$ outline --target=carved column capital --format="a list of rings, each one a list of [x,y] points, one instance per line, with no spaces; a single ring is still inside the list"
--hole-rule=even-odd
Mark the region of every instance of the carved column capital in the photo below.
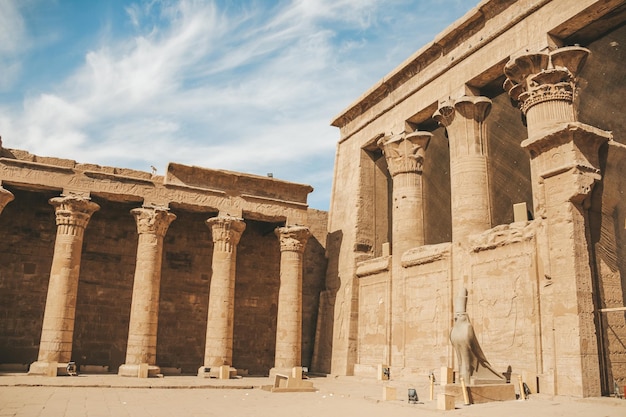
[[[230,248],[234,247],[238,244],[242,234],[246,228],[246,224],[242,218],[225,215],[221,215],[209,219],[205,221],[211,230],[212,238],[214,244],[223,244]]]
[[[578,74],[582,68],[590,51],[578,46],[560,48],[550,52],[531,53],[513,58],[505,65],[504,72],[507,78],[504,84],[504,88],[519,107],[527,119],[529,135],[533,135],[539,130],[547,125],[558,123],[574,122],[577,118],[573,105],[577,87],[576,83]]]
[[[142,207],[133,209],[129,212],[134,216],[136,221],[138,234],[153,234],[159,237],[165,236],[168,228],[172,221],[177,217],[166,208],[160,207]]]
[[[0,186],[0,213],[1,213],[8,203],[9,203],[14,200],[14,196],[11,192]]]
[[[304,226],[287,226],[283,227],[275,228],[275,234],[279,237],[281,253],[287,251],[303,253],[310,234],[309,228]]]
[[[386,159],[389,171],[392,177],[402,173],[421,173],[423,168],[423,163],[426,150],[433,133],[422,131],[416,131],[416,132],[385,136],[378,141],[378,146],[382,149]]]
[[[490,112],[492,102],[488,98],[480,96],[464,96],[452,102],[445,102],[441,104],[439,108],[433,115],[434,119],[446,128],[450,144],[450,153],[451,161],[455,161],[464,156],[484,155],[484,146],[483,144],[485,135],[483,122]]]
[[[492,101],[486,97],[478,96],[464,96],[452,102],[449,101],[441,103],[437,111],[433,114],[433,118],[443,126],[448,127],[456,120],[460,120],[454,116],[458,113],[462,120],[474,121],[478,123],[482,123],[490,112]]]
[[[89,199],[89,198],[81,196],[70,195],[68,196],[50,198],[49,203],[55,207],[56,217],[56,222],[57,226],[69,226],[76,227],[83,229],[86,227],[93,213],[99,210],[100,206]]]

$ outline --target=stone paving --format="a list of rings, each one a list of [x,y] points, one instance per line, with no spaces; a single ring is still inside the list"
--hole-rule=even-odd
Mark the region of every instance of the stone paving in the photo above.
[[[270,378],[246,378],[224,381],[185,376],[143,379],[119,377],[115,375],[83,375],[76,377],[47,378],[20,374],[2,374],[0,378],[0,416],[41,417],[107,417],[216,416],[220,415],[273,417],[292,416],[358,416],[363,417],[386,416],[440,416],[444,414],[469,417],[488,416],[526,417],[532,416],[605,417],[626,417],[626,401],[612,398],[577,399],[536,395],[525,401],[512,401],[466,406],[457,403],[457,408],[448,412],[436,410],[436,401],[429,401],[427,381],[414,384],[406,381],[376,381],[350,377],[311,378],[318,390],[314,393],[271,393],[260,388],[270,383]],[[382,401],[383,386],[397,387],[398,399],[393,401]],[[406,397],[408,387],[415,387],[423,404],[409,404]]]

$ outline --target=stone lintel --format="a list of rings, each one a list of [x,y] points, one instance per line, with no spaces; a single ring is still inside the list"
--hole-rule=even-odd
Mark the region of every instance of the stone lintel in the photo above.
[[[441,244],[421,246],[407,250],[402,256],[401,262],[402,266],[406,268],[410,267],[434,262],[451,258],[451,243],[447,242]]]
[[[536,235],[537,222],[525,222],[515,222],[510,224],[500,225],[495,227],[480,234],[474,235],[470,238],[470,244],[473,252],[478,252],[495,249],[500,247],[522,242],[534,240]]]
[[[308,194],[314,190],[308,185],[293,183],[273,178],[222,170],[217,170],[174,163],[169,163],[164,181],[165,185],[175,185],[189,187],[194,187],[198,189],[209,189],[213,191],[223,191],[232,196],[250,195],[297,203],[306,203]]]
[[[385,256],[377,258],[360,262],[357,264],[356,275],[357,277],[362,278],[368,276],[377,274],[383,272],[389,271],[391,267],[391,256]]]

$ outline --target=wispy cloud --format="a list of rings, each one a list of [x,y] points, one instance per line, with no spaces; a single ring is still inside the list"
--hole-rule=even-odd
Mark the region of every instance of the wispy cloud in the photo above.
[[[60,74],[56,84],[44,93],[25,97],[21,106],[0,104],[0,128],[6,146],[24,148],[34,153],[72,158],[82,161],[148,170],[151,165],[163,167],[170,161],[262,174],[273,172],[277,177],[291,181],[311,183],[319,192],[328,194],[338,133],[327,125],[332,117],[365,89],[419,47],[406,33],[413,23],[403,15],[411,13],[399,2],[395,12],[384,2],[372,0],[315,0],[226,2],[152,0],[128,4],[123,10],[129,32],[112,36],[108,33],[84,53],[84,61],[69,74]],[[28,36],[23,19],[13,2],[0,2],[0,26],[5,20],[15,27],[15,34],[4,43],[0,37],[0,58],[15,55],[21,41]],[[328,195],[315,197],[319,208],[326,208]],[[385,40],[394,39],[395,45],[384,45]],[[4,74],[0,82],[12,83]]]
[[[0,3],[0,62],[2,62],[2,69],[0,72],[0,91],[4,90],[12,84],[20,71],[21,66],[20,55],[27,46],[28,40],[25,27],[24,20],[18,9],[16,1],[12,0],[5,0]]]

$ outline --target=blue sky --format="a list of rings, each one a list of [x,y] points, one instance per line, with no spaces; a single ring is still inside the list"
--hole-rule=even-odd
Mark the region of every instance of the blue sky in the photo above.
[[[310,207],[328,210],[338,129],[330,126],[330,121],[371,86],[478,3],[472,0],[201,0],[0,0],[0,133],[5,147],[23,149],[38,155],[70,158],[78,161],[150,171],[152,165],[162,174],[168,161],[262,175],[272,172],[275,178],[312,185],[316,190],[309,196]]]

